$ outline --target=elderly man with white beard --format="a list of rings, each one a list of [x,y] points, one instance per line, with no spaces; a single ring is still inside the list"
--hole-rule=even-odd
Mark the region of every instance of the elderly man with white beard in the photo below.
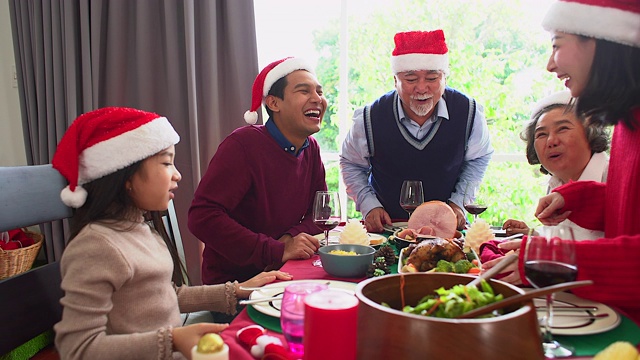
[[[362,213],[368,232],[382,232],[384,224],[391,224],[392,219],[407,219],[408,215],[399,205],[400,191],[404,180],[422,180],[425,201],[436,200],[447,202],[456,214],[459,230],[466,224],[466,216],[463,207],[464,197],[474,198],[489,163],[493,150],[482,108],[475,100],[445,84],[449,70],[448,51],[442,30],[402,32],[394,36],[395,46],[391,60],[395,89],[383,95],[371,104],[355,111],[352,126],[342,145],[340,164],[348,195],[355,201],[357,210]]]

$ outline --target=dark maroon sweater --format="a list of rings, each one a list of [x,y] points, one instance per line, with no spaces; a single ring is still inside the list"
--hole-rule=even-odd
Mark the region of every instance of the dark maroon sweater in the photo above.
[[[197,189],[189,212],[188,225],[190,231],[204,243],[202,278],[203,284],[215,284],[233,280],[244,281],[256,275],[269,265],[280,264],[284,251],[284,244],[276,240],[286,233],[294,236],[302,232],[317,234],[321,231],[313,224],[312,211],[315,192],[326,190],[325,172],[316,140],[309,136],[309,145],[297,157],[284,151],[269,133],[265,126],[244,126],[236,130],[221,143]]]

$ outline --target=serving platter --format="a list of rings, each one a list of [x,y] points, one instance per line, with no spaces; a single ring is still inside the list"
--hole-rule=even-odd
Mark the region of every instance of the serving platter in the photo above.
[[[330,289],[340,289],[354,294],[357,284],[349,282],[330,280],[294,280],[292,281],[288,281],[268,284],[264,286],[259,290],[256,290],[251,293],[249,299],[254,300],[273,297],[282,296],[284,292],[285,287],[297,283],[309,282],[318,283],[326,283]],[[257,304],[249,305],[259,312],[270,316],[279,318],[280,316],[281,299],[276,299],[278,300],[267,301]]]
[[[398,263],[398,267],[397,269],[398,273],[410,273],[402,269],[404,265],[405,260],[405,251],[409,249],[406,247],[399,250]],[[467,256],[467,257],[470,261],[474,259],[474,258],[478,260],[478,264],[477,266],[481,268],[480,258],[477,254],[473,249],[467,247],[463,250]],[[470,274],[468,275],[472,275],[474,274]],[[434,270],[429,270],[432,271]]]
[[[573,294],[565,292],[555,293],[554,307],[557,307],[554,311],[553,323],[551,329],[552,334],[557,335],[585,335],[596,334],[608,331],[618,326],[621,321],[621,317],[611,308],[601,303],[596,302],[581,298]],[[539,320],[545,315],[545,299],[536,298],[534,300]],[[597,311],[583,310],[585,311],[577,310],[558,309],[558,307],[566,308],[577,307],[592,307],[597,308]],[[604,317],[592,318],[591,315],[599,315]]]

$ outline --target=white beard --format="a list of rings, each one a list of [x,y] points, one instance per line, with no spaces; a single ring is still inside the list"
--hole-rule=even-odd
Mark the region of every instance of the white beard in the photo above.
[[[409,105],[409,106],[412,111],[417,115],[423,117],[421,116],[425,116],[434,108],[433,97],[430,97],[428,101],[425,104],[421,105],[415,104],[412,100]],[[412,96],[411,99],[413,100],[416,98]]]

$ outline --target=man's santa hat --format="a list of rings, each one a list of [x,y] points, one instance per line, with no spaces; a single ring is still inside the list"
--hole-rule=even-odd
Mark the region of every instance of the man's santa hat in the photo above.
[[[542,23],[543,28],[548,31],[557,31],[601,39],[636,47],[640,47],[640,1],[636,0],[559,0],[551,5]]]
[[[305,70],[313,74],[313,70],[302,58],[288,57],[283,59],[275,61],[266,66],[258,75],[255,80],[252,89],[252,101],[250,110],[245,112],[244,117],[245,121],[249,124],[256,124],[258,117],[257,111],[268,94],[273,84],[283,77],[297,70]]]
[[[563,90],[549,95],[541,99],[532,106],[531,111],[531,120],[537,118],[543,110],[553,105],[561,105],[566,106],[570,105],[572,97],[569,90]]]
[[[179,142],[180,138],[167,119],[156,114],[135,109],[116,107],[106,107],[86,113],[78,117],[71,125],[62,138],[53,157],[52,164],[68,181],[69,185],[62,190],[61,199],[67,205],[74,208],[79,208],[85,203],[87,195],[86,191],[81,185],[118,171],[136,162],[147,158]]]
[[[445,40],[444,32],[440,30],[432,31],[414,31],[397,33],[394,37],[395,47],[392,53],[391,64],[392,70],[394,74],[407,71],[428,70],[441,70],[447,75],[449,71],[448,50]]]

